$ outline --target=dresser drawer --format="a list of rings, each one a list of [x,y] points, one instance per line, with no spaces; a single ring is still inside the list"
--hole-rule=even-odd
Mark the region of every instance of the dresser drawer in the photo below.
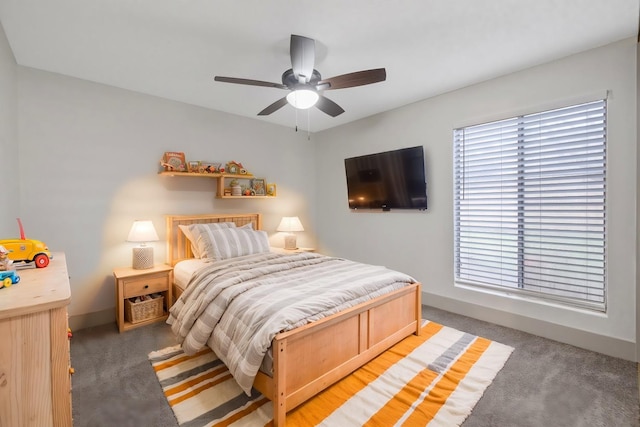
[[[161,274],[159,275],[147,276],[136,278],[126,279],[123,283],[123,288],[124,298],[128,298],[148,294],[167,291],[169,288],[169,276],[166,274]]]

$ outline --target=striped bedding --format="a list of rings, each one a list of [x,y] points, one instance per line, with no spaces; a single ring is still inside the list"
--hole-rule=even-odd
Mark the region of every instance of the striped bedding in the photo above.
[[[167,321],[178,338],[185,353],[193,354],[207,345],[221,358],[245,393],[250,394],[253,382],[272,340],[277,333],[295,328],[320,319],[415,282],[410,276],[386,268],[313,253],[279,254],[268,252],[213,262],[196,272],[182,296],[172,307]]]

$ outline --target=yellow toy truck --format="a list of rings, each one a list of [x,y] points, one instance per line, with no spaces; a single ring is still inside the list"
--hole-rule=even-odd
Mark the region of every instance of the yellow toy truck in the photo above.
[[[15,262],[23,262],[27,263],[34,262],[36,268],[42,268],[47,267],[52,256],[46,244],[41,241],[32,239],[26,239],[23,227],[20,218],[17,219],[20,231],[20,239],[8,239],[0,240],[0,245],[4,246],[8,252],[8,258]]]

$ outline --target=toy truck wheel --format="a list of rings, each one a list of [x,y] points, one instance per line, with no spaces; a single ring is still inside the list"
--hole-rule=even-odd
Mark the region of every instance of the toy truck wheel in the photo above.
[[[20,276],[16,276],[18,275],[14,276],[14,280],[13,284],[16,284],[20,282]]]
[[[4,287],[10,287],[12,284],[12,279],[9,277],[5,277],[7,278],[3,279],[3,283]]]
[[[37,268],[42,268],[47,267],[49,263],[49,259],[47,255],[43,254],[38,254],[34,259],[35,264]]]

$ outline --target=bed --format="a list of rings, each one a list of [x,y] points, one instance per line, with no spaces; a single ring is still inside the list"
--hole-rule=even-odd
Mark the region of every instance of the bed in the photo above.
[[[421,305],[420,283],[414,282],[331,315],[277,334],[271,341],[272,369],[270,374],[260,371],[256,373],[252,386],[273,402],[274,426],[284,426],[286,413],[350,373],[407,336],[420,333]],[[195,224],[226,223],[233,222],[234,226],[262,230],[261,214],[254,214],[170,215],[166,217],[167,261],[171,266],[187,263],[194,259],[192,243],[184,234],[184,226]],[[185,292],[185,278],[172,284],[175,301]],[[316,262],[311,255],[299,255],[294,262]],[[187,301],[188,291],[182,299]],[[177,306],[184,303],[181,299]]]

